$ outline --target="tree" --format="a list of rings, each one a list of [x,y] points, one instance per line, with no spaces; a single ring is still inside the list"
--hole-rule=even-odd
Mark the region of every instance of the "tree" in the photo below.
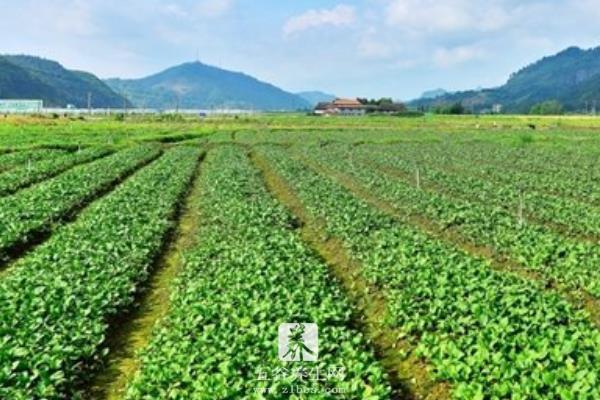
[[[466,112],[465,108],[462,104],[461,102],[454,102],[456,103],[448,104],[444,104],[436,106],[433,111],[437,114],[451,114],[456,115],[465,114]]]
[[[359,98],[357,99],[361,104],[366,105],[376,106],[389,105],[395,104],[392,98],[389,98],[385,97],[383,98],[377,99]]]
[[[530,114],[541,115],[559,115],[563,114],[564,110],[562,104],[556,100],[550,100],[538,103],[531,107]]]

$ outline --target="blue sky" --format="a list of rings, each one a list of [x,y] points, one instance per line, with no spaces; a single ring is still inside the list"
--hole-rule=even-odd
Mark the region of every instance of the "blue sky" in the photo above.
[[[400,99],[413,98],[425,90],[440,87],[451,90],[501,85],[510,73],[543,56],[551,54],[572,45],[586,48],[600,46],[600,0],[528,1],[504,0],[359,0],[333,1],[295,0],[118,0],[1,0],[2,14],[0,52],[34,54],[57,60],[69,68],[88,70],[102,77],[141,77],[182,62],[194,60],[197,53],[202,62],[244,72],[292,91],[320,89],[342,96],[388,96]]]

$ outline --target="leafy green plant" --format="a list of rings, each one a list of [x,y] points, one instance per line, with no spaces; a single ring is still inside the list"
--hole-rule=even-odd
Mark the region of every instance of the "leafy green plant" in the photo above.
[[[463,144],[461,156],[450,161],[454,172],[448,172],[435,165],[448,156],[447,145],[443,144],[445,149],[436,154],[424,155],[423,145],[391,147],[388,151],[383,152],[376,148],[365,148],[357,150],[354,157],[346,156],[351,149],[346,146],[329,146],[326,153],[312,148],[308,155],[349,174],[360,183],[384,199],[410,213],[424,216],[444,230],[449,229],[475,244],[492,248],[502,257],[508,257],[541,274],[575,289],[584,289],[595,297],[600,296],[600,272],[597,267],[600,257],[600,249],[593,244],[570,235],[599,235],[600,213],[593,207],[535,190],[525,190],[523,194],[527,223],[521,225],[518,214],[521,187],[514,182],[519,182],[520,173],[512,174],[508,168],[503,168],[501,172],[492,167],[486,169],[480,178],[475,178],[464,172],[459,172],[460,162],[457,158],[466,158]],[[416,164],[421,165],[422,190],[415,190],[414,174]],[[492,179],[506,174],[500,185]],[[580,179],[591,179],[580,171],[577,175]],[[525,188],[531,185],[530,180],[522,182]],[[434,146],[428,143],[427,150],[433,152]],[[467,161],[463,168],[469,168]],[[587,186],[593,188],[593,181]]]
[[[365,278],[381,291],[387,303],[388,323],[400,330],[416,345],[416,354],[427,360],[435,377],[451,384],[453,397],[459,399],[488,398],[563,398],[568,394],[576,398],[593,399],[599,396],[600,334],[589,321],[587,314],[577,310],[556,294],[547,292],[535,282],[494,271],[485,260],[473,257],[371,207],[325,176],[316,173],[291,157],[289,152],[273,147],[268,147],[262,152],[293,187],[313,215],[327,221],[327,234],[342,238],[357,261],[361,263]],[[336,163],[342,160],[329,154],[329,163]]]
[[[83,150],[74,154],[67,154],[59,153],[59,157],[52,158],[33,163],[29,162],[19,168],[0,174],[0,197],[13,193],[22,188],[44,180],[56,175],[76,165],[92,161],[110,153],[108,150],[99,148],[92,148]]]
[[[16,151],[0,154],[0,172],[3,172],[19,166],[26,165],[30,162],[34,162],[46,159],[51,159],[65,154],[65,152],[60,150],[46,149],[37,149],[31,150]]]
[[[108,195],[85,210],[75,222],[60,229],[45,243],[15,263],[7,275],[0,280],[0,372],[0,398],[13,399],[37,398],[52,399],[72,398],[77,382],[85,378],[89,369],[100,364],[107,352],[106,343],[109,319],[123,311],[132,304],[136,292],[148,278],[155,257],[161,249],[166,233],[173,225],[172,217],[196,167],[200,150],[187,147],[172,149],[155,162],[138,172]]]
[[[0,198],[0,256],[0,261],[6,259],[11,249],[23,244],[37,235],[50,231],[57,222],[91,200],[99,194],[110,188],[121,179],[158,156],[161,152],[156,147],[148,146],[144,146],[126,150],[90,163],[76,167],[64,173],[35,186],[21,191],[11,196]],[[92,157],[103,153],[99,150],[87,154]]]
[[[151,343],[141,356],[141,369],[128,388],[126,398],[189,398],[204,399],[227,398],[294,398],[288,390],[294,384],[314,391],[310,398],[323,399],[336,398],[325,389],[338,388],[349,398],[374,399],[390,398],[390,388],[386,376],[360,333],[350,327],[350,307],[338,286],[328,275],[327,267],[302,242],[297,233],[289,229],[290,215],[267,192],[259,174],[252,166],[240,147],[220,147],[210,151],[203,165],[201,180],[202,193],[196,200],[200,211],[201,227],[197,233],[198,243],[185,257],[185,263],[172,291],[169,314],[156,330]],[[319,325],[319,358],[317,363],[286,363],[278,360],[277,337],[279,324],[290,322],[313,322]],[[324,378],[330,368],[343,367],[344,373],[340,379],[319,380],[299,378],[291,371],[300,366],[307,369],[320,368]],[[276,370],[289,370],[278,378]],[[260,379],[261,373],[266,373],[265,379]]]

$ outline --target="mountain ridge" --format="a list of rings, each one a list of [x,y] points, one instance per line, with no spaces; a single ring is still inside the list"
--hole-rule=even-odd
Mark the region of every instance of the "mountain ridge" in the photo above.
[[[335,100],[336,96],[335,95],[316,90],[312,90],[314,91],[309,91],[297,92],[296,95],[301,97],[311,104],[313,107],[322,102],[329,102]]]
[[[115,78],[104,80],[112,89],[127,96],[137,107],[163,109],[186,108],[194,109],[229,108],[290,111],[310,108],[310,104],[299,96],[285,91],[269,83],[261,81],[245,73],[225,70],[196,61],[180,64],[146,77],[138,79],[123,79]]]
[[[554,100],[560,102],[566,111],[580,111],[586,108],[587,104],[596,100],[600,106],[600,47],[585,50],[575,46],[571,46],[553,55],[546,56],[520,69],[511,75],[505,83],[499,87],[450,93],[433,99],[422,99],[413,100],[410,105],[421,108],[428,108],[460,102],[467,108],[476,112],[492,108],[494,104],[501,104],[504,111],[514,113],[527,113],[534,105],[547,101]]]
[[[79,108],[87,107],[88,93],[92,95],[92,106],[98,108],[118,108],[131,105],[128,101],[116,93],[97,77],[89,72],[67,69],[55,61],[39,57],[27,55],[0,55],[0,99],[40,99],[44,101],[45,106],[58,107],[66,107],[69,103]]]

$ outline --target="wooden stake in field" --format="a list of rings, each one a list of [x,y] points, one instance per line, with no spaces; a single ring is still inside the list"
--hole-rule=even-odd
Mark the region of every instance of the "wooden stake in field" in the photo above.
[[[420,170],[418,165],[416,165],[416,183],[417,189],[421,190],[421,183]]]
[[[519,196],[518,217],[519,225],[521,228],[524,224],[524,193],[523,186],[519,184]]]

